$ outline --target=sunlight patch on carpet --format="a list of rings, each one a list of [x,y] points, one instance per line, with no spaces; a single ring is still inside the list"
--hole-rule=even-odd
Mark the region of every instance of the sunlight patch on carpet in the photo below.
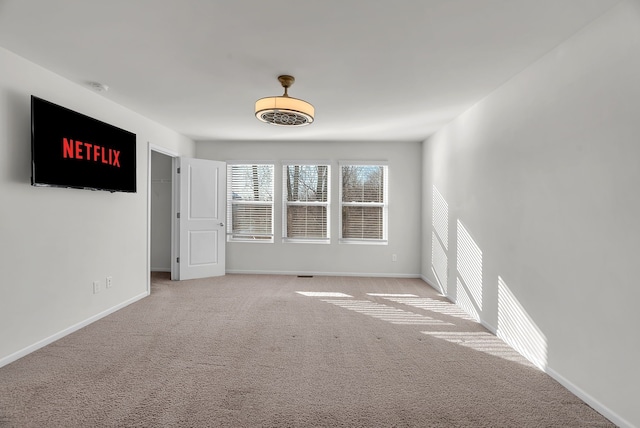
[[[529,366],[534,366],[531,362],[499,338],[488,332],[444,332],[422,331],[421,333],[459,345],[463,346],[494,356]]]
[[[423,309],[466,320],[474,321],[476,320],[463,310],[457,306],[449,302],[445,301],[428,298],[390,298],[385,299],[395,302],[418,308]]]
[[[344,297],[349,298],[354,296],[352,296],[344,293],[336,292],[324,292],[302,291],[296,291],[296,293],[306,296],[311,297]]]
[[[397,293],[399,294],[387,293],[367,293],[367,295],[375,297],[413,297],[417,298],[419,296],[412,294],[405,294]]]
[[[381,304],[365,300],[323,300],[322,301],[353,311],[395,324],[408,325],[455,325],[437,319]]]

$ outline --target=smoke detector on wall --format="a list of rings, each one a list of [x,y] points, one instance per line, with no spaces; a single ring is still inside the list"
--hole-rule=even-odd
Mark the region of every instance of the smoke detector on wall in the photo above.
[[[91,82],[87,82],[87,85],[95,91],[98,92],[107,92],[109,88],[107,85],[98,82],[90,81]]]

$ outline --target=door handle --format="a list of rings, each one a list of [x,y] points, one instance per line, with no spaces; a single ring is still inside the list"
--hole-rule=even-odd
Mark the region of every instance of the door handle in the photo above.
[[[220,221],[219,226],[223,227],[224,225],[225,224],[221,222]]]

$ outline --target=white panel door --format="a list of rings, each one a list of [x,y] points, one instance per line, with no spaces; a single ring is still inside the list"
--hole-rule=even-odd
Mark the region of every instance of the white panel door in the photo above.
[[[180,175],[178,174],[180,186],[179,235],[179,259],[178,268],[180,280],[218,276],[225,275],[225,229],[224,225],[226,205],[226,163],[199,159],[179,158]]]

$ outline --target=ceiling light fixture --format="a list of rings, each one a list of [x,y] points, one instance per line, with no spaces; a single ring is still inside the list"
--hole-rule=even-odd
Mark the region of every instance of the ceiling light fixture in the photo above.
[[[255,114],[258,119],[269,124],[281,126],[304,126],[313,122],[315,110],[312,104],[305,101],[288,96],[288,89],[295,81],[295,77],[288,75],[282,75],[277,78],[284,88],[284,94],[281,96],[270,97],[259,99],[255,104]]]

